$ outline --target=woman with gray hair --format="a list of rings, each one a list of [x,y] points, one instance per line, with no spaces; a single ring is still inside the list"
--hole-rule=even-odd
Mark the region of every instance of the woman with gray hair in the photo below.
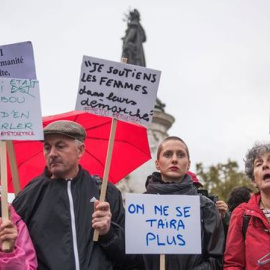
[[[258,192],[252,195],[249,202],[240,204],[233,212],[231,217],[226,244],[226,248],[224,256],[224,269],[253,269],[270,269],[270,144],[258,143],[246,153],[245,168],[246,174],[251,180],[254,185],[258,190]]]

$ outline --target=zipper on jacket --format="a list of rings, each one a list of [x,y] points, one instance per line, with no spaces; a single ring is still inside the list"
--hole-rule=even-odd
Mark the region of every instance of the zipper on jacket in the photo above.
[[[73,179],[67,179],[67,189],[69,201],[70,207],[71,222],[72,230],[73,249],[74,253],[75,263],[75,268],[76,270],[80,270],[79,257],[78,253],[77,238],[76,230],[75,219],[74,206],[73,199],[71,191],[71,180]]]

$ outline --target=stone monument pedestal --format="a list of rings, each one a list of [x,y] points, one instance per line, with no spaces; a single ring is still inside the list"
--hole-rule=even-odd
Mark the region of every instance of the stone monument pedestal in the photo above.
[[[141,193],[145,192],[145,182],[148,175],[152,174],[153,171],[156,171],[155,164],[156,157],[158,145],[168,136],[168,131],[174,122],[175,121],[174,117],[166,113],[163,109],[155,108],[153,117],[152,122],[148,131],[148,139],[151,152],[152,159],[145,163],[123,179],[116,185],[118,189],[122,192],[123,200],[125,199],[125,193]]]

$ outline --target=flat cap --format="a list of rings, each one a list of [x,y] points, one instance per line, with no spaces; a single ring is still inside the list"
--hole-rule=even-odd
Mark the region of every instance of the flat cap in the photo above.
[[[60,134],[71,138],[81,140],[83,143],[86,137],[86,132],[84,128],[79,124],[75,122],[67,120],[57,120],[59,121],[55,121],[47,125],[44,129],[44,136],[54,134]]]

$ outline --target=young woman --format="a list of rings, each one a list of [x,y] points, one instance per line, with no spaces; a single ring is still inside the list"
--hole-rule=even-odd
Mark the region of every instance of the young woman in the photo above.
[[[168,137],[159,146],[157,154],[156,167],[158,171],[147,177],[146,186],[146,194],[160,194],[189,195],[197,195],[197,189],[193,184],[192,178],[187,173],[190,167],[190,159],[188,147],[183,140],[178,137]],[[200,199],[202,250],[202,254],[166,254],[166,269],[174,270],[183,269],[187,270],[192,269],[217,270],[222,268],[222,260],[224,244],[224,231],[219,213],[215,203],[206,197],[201,195]],[[159,255],[149,255],[143,255],[144,267],[145,270],[156,270],[160,269],[159,260]]]

